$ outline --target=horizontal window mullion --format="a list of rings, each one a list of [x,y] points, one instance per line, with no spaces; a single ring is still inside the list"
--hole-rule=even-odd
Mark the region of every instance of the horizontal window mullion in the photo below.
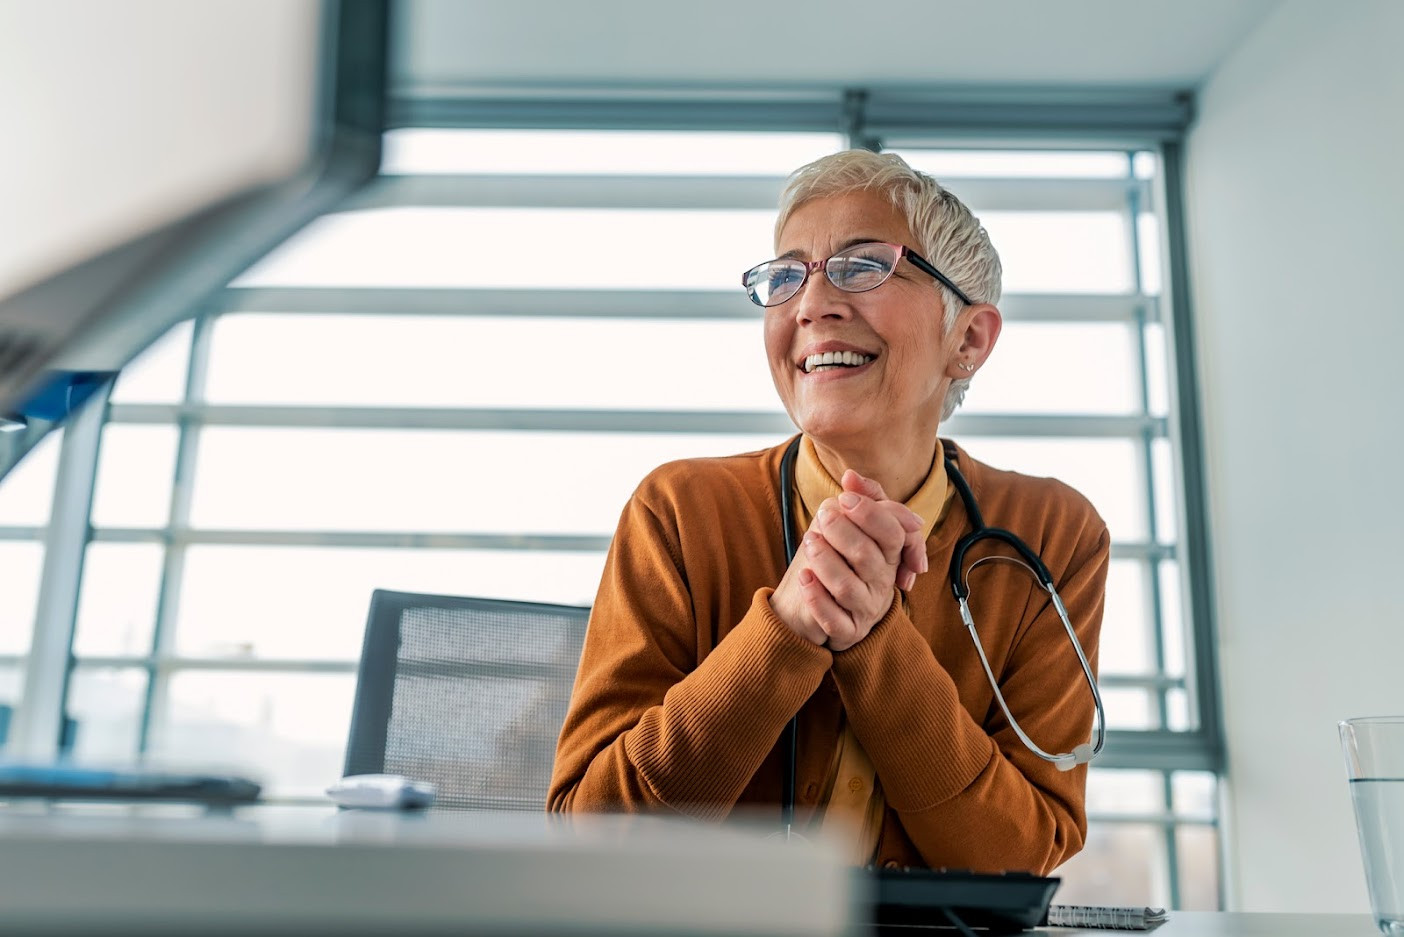
[[[608,549],[611,535],[420,532],[245,530],[98,527],[90,537],[94,542],[199,545],[287,546],[414,549],[459,549],[466,550],[603,552]],[[1175,547],[1168,544],[1114,542],[1111,546],[1111,559],[1147,560],[1175,558]]]
[[[611,535],[580,535],[489,533],[439,533],[417,532],[251,530],[104,528],[96,528],[91,535],[94,542],[121,543],[171,543],[185,546],[202,545],[336,547],[384,549],[454,549],[458,550],[602,552],[608,550]]]
[[[1176,559],[1177,551],[1175,544],[1138,541],[1134,542],[1124,542],[1112,541],[1110,553],[1111,559],[1118,560],[1139,560],[1143,561]]]
[[[47,527],[23,526],[0,526],[0,541],[36,541],[44,538]]]
[[[232,287],[223,291],[218,304],[221,312],[291,313],[310,314],[496,316],[523,317],[637,319],[761,319],[762,311],[743,296],[738,270],[736,291],[686,291],[462,288],[430,288],[416,289],[339,287]]]
[[[224,290],[217,305],[221,312],[387,315],[503,316],[519,317],[637,319],[760,319],[763,312],[740,295],[739,271],[737,291],[700,291],[428,288],[418,289],[334,287],[235,287]],[[1158,298],[1131,294],[1032,294],[1006,293],[999,305],[1005,321],[1054,323],[1113,322],[1139,323],[1158,319]]]
[[[1104,689],[1139,689],[1154,690],[1181,689],[1185,687],[1186,682],[1184,677],[1161,674],[1144,674],[1100,673],[1098,677],[1098,686]]]
[[[1042,89],[1038,90],[986,88],[957,89],[871,89],[865,101],[862,132],[879,139],[885,148],[957,145],[964,140],[982,141],[984,146],[1025,144],[1042,148],[1057,142],[1076,148],[1138,148],[1181,137],[1192,115],[1184,96],[1157,89]]]
[[[1121,322],[1137,324],[1158,319],[1158,297],[1134,294],[1052,294],[1006,293],[998,304],[1003,319],[1008,322],[1071,323],[1102,322]]]
[[[358,667],[357,660],[293,659],[160,657],[107,655],[97,656],[78,655],[75,663],[78,668],[140,668],[169,674],[178,671],[224,671],[302,673],[355,673]]]
[[[1052,437],[1099,438],[1140,438],[1144,436],[1163,437],[1168,434],[1168,419],[1141,415],[1113,416],[1096,415],[964,414],[957,412],[942,427],[942,434],[957,437]]]
[[[485,89],[476,93],[446,93],[437,87],[419,88],[408,82],[394,89],[388,100],[386,122],[388,128],[616,130],[676,130],[840,132],[845,125],[843,97],[832,89],[802,89],[764,94],[728,89],[708,89],[704,92],[625,88],[606,90],[550,89]]]
[[[1201,815],[1179,815],[1167,812],[1127,813],[1123,814],[1088,811],[1087,818],[1088,824],[1112,824],[1143,825],[1150,824],[1166,826],[1203,826],[1214,827],[1218,825],[1215,819]]]
[[[447,207],[634,209],[663,210],[774,210],[784,183],[783,177],[747,176],[643,176],[585,175],[578,176],[418,174],[414,175],[384,175],[346,201],[341,207],[345,210],[414,206]]]
[[[384,175],[343,204],[344,211],[409,206],[451,207],[636,209],[677,210],[774,209],[785,180],[778,176],[564,175],[441,174]],[[1125,212],[1134,193],[1142,206],[1150,204],[1153,194],[1148,180],[953,177],[940,180],[978,214],[986,211]]]
[[[209,426],[442,430],[479,431],[677,433],[694,434],[773,433],[789,435],[796,430],[784,412],[731,412],[440,408],[387,408],[365,407],[128,404],[112,406],[111,423],[171,423],[185,418]]]
[[[1086,147],[1117,140],[1116,146],[1143,146],[1182,135],[1192,116],[1185,96],[1159,89],[1041,89],[896,87],[861,89],[861,106],[854,109],[854,96],[830,87],[804,86],[773,89],[718,87],[666,89],[629,87],[468,87],[456,92],[437,85],[403,81],[391,91],[386,122],[391,127],[629,130],[848,131],[882,138],[886,145],[938,143],[978,136],[992,142],[1051,138]]]
[[[1222,752],[1204,732],[1173,732],[1165,730],[1113,730],[1107,731],[1107,742],[1104,751],[1093,763],[1094,767],[1222,772],[1223,764]]]
[[[708,434],[769,433],[788,435],[796,430],[784,412],[493,409],[479,408],[398,408],[249,405],[122,404],[111,406],[109,421],[116,424],[171,424],[188,421],[209,426],[234,426],[422,430]],[[1082,415],[957,414],[946,424],[951,435],[972,437],[1139,438],[1144,436],[1165,437],[1168,432],[1168,421],[1163,417]]]

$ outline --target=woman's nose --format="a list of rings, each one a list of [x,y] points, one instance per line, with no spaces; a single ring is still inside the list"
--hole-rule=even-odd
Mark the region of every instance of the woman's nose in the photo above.
[[[795,307],[792,313],[800,323],[817,321],[827,318],[846,318],[850,313],[849,294],[839,289],[831,283],[822,268],[812,272],[795,297],[790,301]]]

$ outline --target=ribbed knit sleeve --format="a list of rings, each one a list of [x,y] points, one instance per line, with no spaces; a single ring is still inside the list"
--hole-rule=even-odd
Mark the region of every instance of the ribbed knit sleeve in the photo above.
[[[698,621],[692,586],[726,579],[721,563],[758,564],[762,558],[745,556],[744,544],[727,557],[723,542],[685,563],[677,516],[666,493],[644,485],[625,508],[611,547],[589,625],[569,712],[560,737],[547,807],[554,811],[631,811],[664,809],[711,821],[725,818],[791,718],[816,689],[832,662],[832,653],[792,633],[776,616],[769,605],[770,588],[758,588],[738,622]],[[699,635],[725,634],[714,646],[701,653]],[[694,490],[691,495],[705,501],[705,492]],[[766,523],[761,517],[743,523]]]
[[[872,759],[890,807],[928,866],[994,870],[1020,869],[1045,874],[1081,848],[1085,835],[1085,765],[1063,772],[1026,749],[992,701],[983,725],[970,715],[972,698],[981,712],[986,702],[983,676],[971,676],[971,652],[959,651],[965,680],[960,686],[898,603],[861,643],[834,656],[833,672],[852,729]],[[1044,592],[1020,585],[1017,571],[1002,590],[976,590],[971,606],[1009,708],[1032,739],[1051,753],[1065,752],[1088,739],[1093,710],[1091,694],[1065,629]],[[1059,592],[1086,653],[1095,668],[1109,550],[1107,529],[1097,520],[1061,550],[1066,562],[1053,571]],[[948,587],[930,582],[912,601],[953,603]]]

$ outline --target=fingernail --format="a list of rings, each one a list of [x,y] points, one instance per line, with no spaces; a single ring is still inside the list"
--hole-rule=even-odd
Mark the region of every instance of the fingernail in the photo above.
[[[821,507],[816,514],[816,522],[821,526],[827,522],[829,512],[827,508]]]
[[[910,571],[902,573],[902,582],[901,587],[904,591],[908,591],[914,586],[916,578],[916,574]]]
[[[838,496],[838,500],[843,507],[847,509],[851,509],[857,506],[861,499],[854,493],[845,491]]]

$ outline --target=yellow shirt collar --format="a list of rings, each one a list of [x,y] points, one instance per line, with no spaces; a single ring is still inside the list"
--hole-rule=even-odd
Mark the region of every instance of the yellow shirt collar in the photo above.
[[[826,499],[838,496],[842,491],[841,485],[829,475],[818,456],[811,439],[804,435],[796,464],[796,490],[794,499],[800,535],[809,527],[818,508]],[[948,480],[945,467],[943,447],[938,438],[932,465],[927,478],[906,503],[908,508],[923,518],[922,538],[927,539],[945,514],[953,489]]]

